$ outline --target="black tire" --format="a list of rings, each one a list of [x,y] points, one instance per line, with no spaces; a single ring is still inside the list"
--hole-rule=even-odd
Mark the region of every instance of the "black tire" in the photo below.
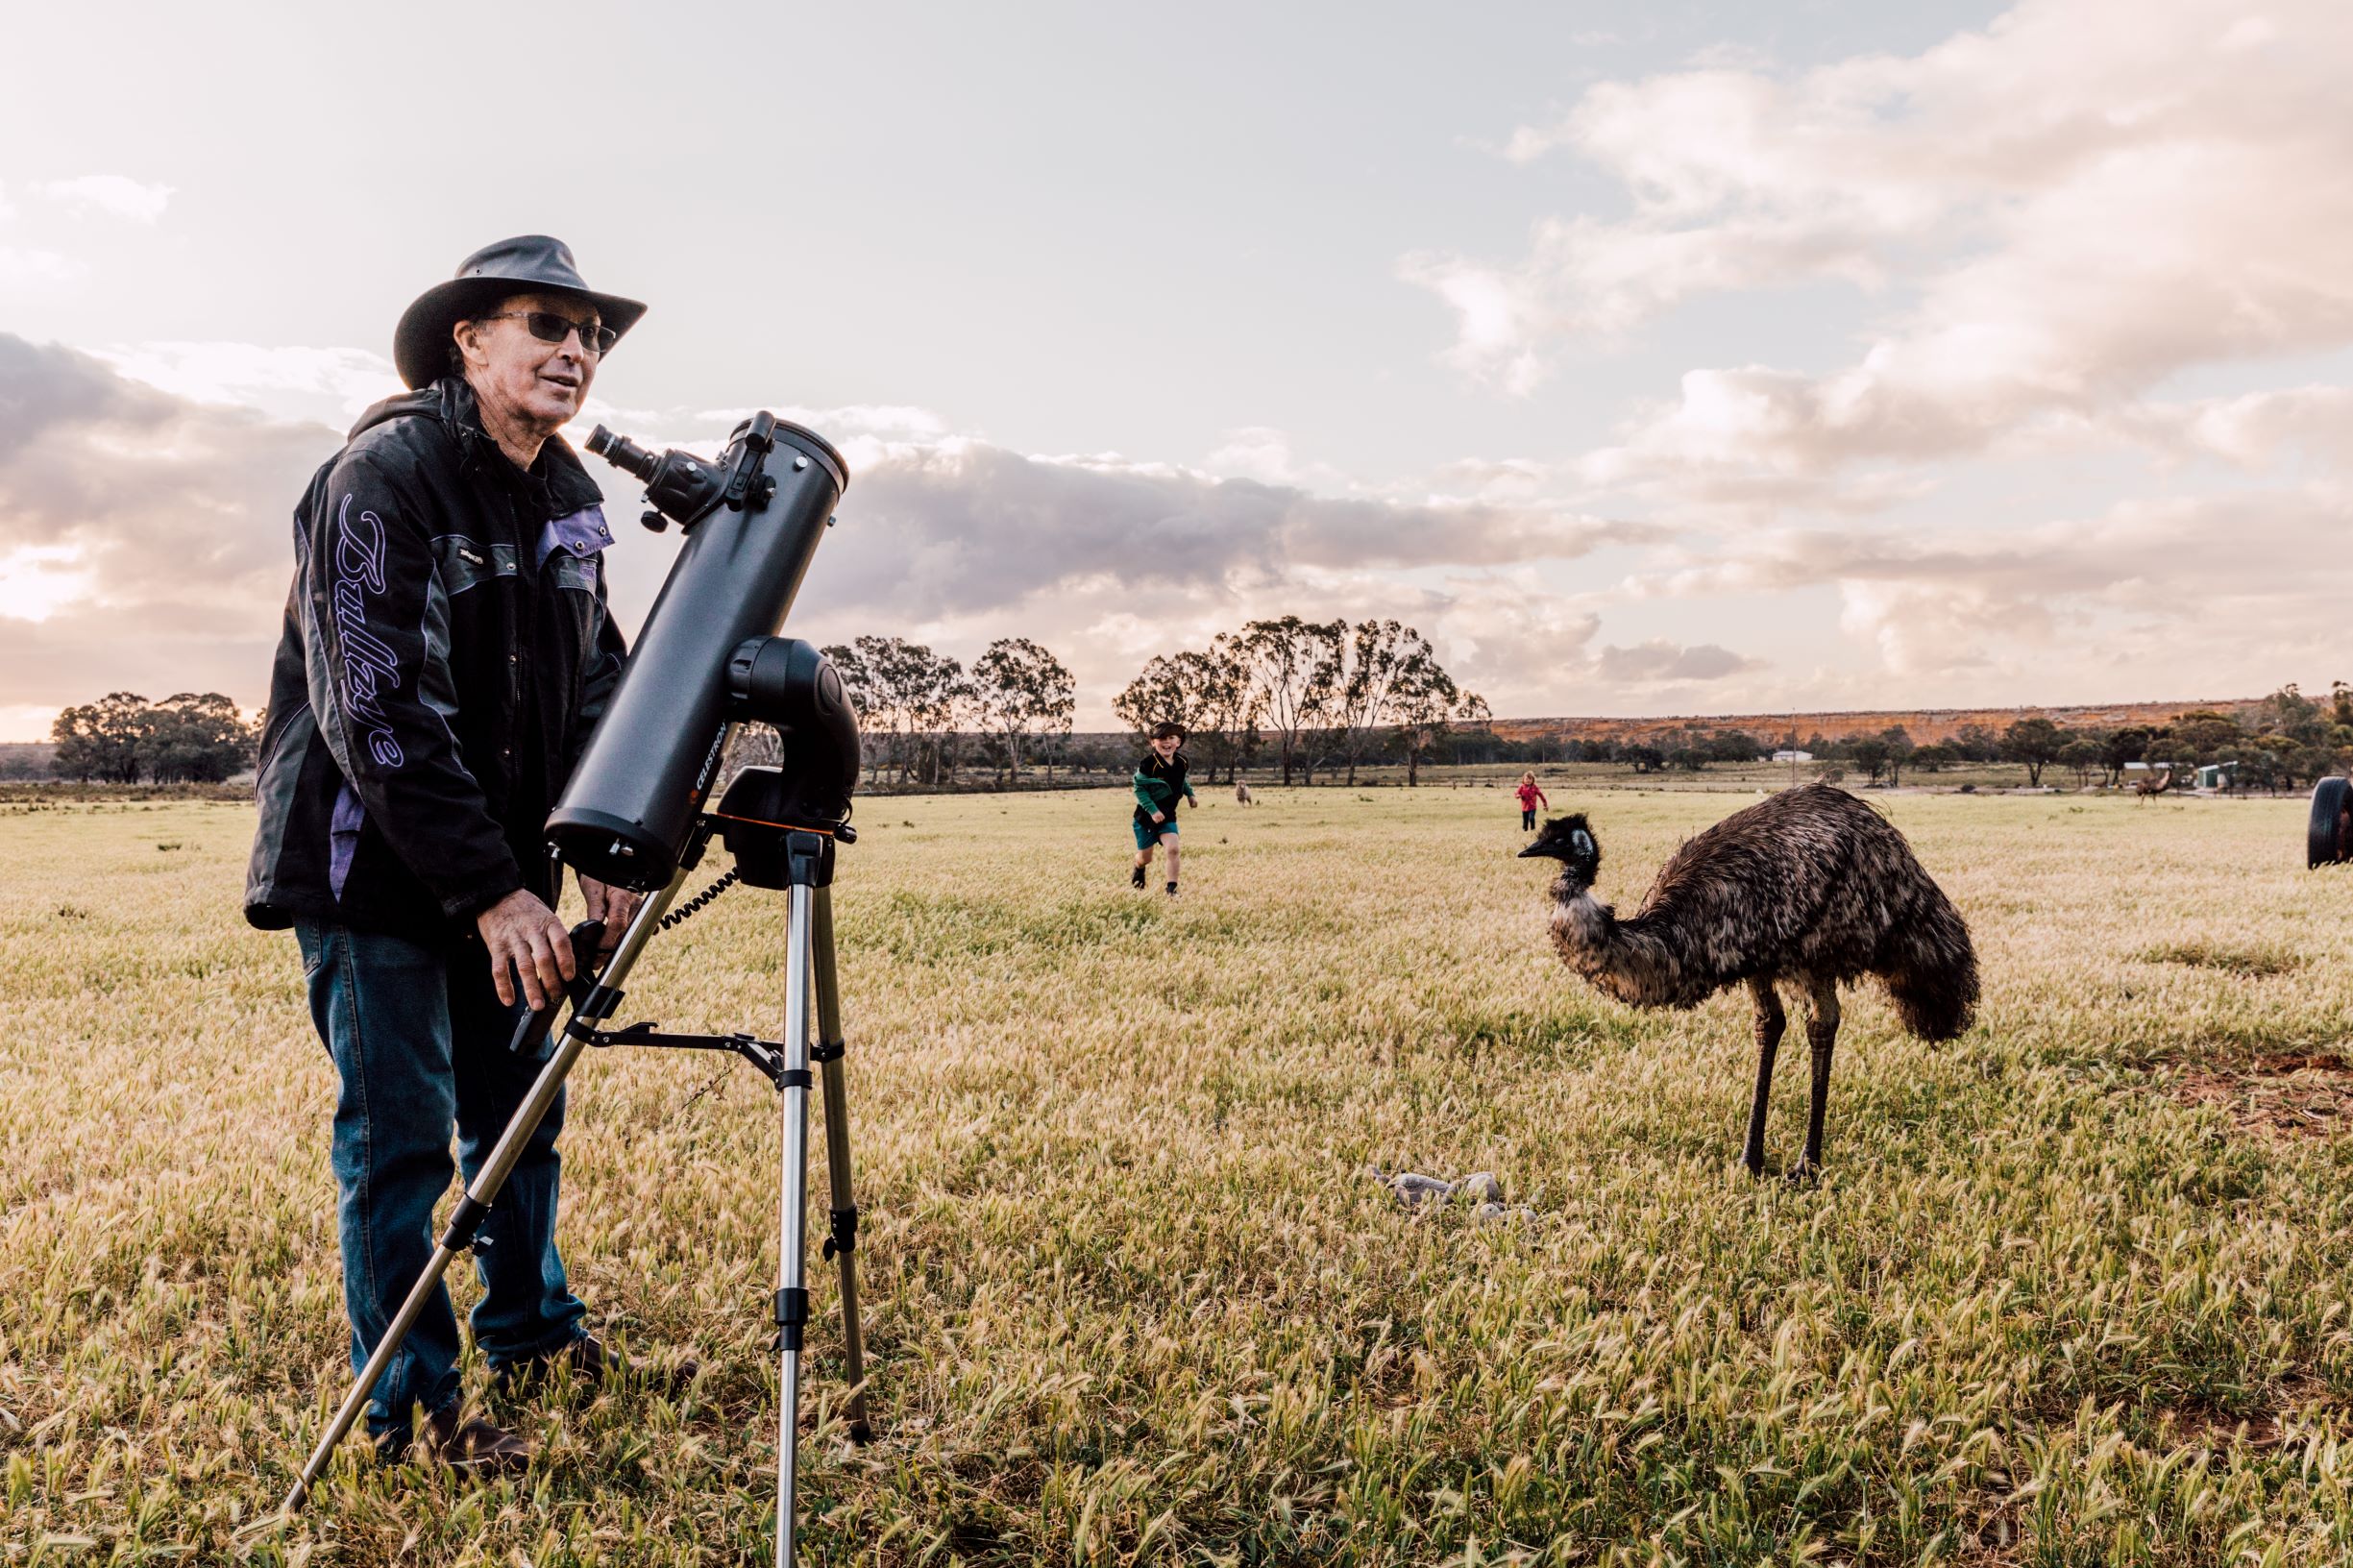
[[[2332,776],[2319,781],[2313,792],[2308,839],[2308,869],[2345,862],[2353,848],[2353,781],[2343,776]]]

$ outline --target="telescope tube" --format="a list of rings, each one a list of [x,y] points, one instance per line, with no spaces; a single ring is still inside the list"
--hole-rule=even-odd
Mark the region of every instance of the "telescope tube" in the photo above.
[[[547,823],[547,839],[577,871],[610,884],[645,891],[668,885],[712,783],[729,720],[729,661],[743,642],[779,630],[848,479],[843,457],[817,433],[761,413],[736,428],[715,469],[728,479],[725,500],[695,519],[646,623],[611,700]]]

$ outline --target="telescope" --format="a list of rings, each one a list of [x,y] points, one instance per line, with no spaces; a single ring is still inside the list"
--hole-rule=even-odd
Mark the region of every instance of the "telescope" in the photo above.
[[[775,1564],[794,1561],[799,1362],[809,1312],[805,1286],[808,1102],[821,1071],[832,1207],[823,1255],[840,1268],[849,1435],[866,1440],[863,1350],[853,1257],[859,1219],[851,1189],[846,1082],[830,895],[837,845],[856,841],[848,819],[860,767],[858,722],[836,671],[814,645],[778,634],[848,479],[843,457],[819,434],[762,411],[737,425],[716,461],[674,449],[655,454],[599,426],[586,447],[645,482],[650,528],[677,525],[685,537],[614,693],[544,830],[553,857],[589,877],[647,894],[601,972],[593,968],[602,927],[585,921],[571,934],[576,972],[567,993],[521,1019],[510,1049],[543,1065],[529,1091],[454,1209],[430,1261],[378,1343],[282,1507],[298,1510],[456,1257],[469,1249],[507,1177],[584,1049],[624,1045],[728,1051],[754,1065],[779,1092],[781,1109],[780,1262],[772,1307],[780,1371]],[[625,979],[650,941],[736,885],[785,891],[788,896],[783,1039],[664,1033],[652,1022],[609,1028]],[[707,802],[735,725],[771,723],[782,738],[780,764],[741,770],[714,807]],[[731,854],[733,869],[673,912],[673,904],[714,838]]]
[[[674,450],[657,456],[598,426],[587,446],[646,483],[650,519],[676,523],[687,535],[613,696],[546,827],[549,844],[578,871],[613,885],[649,893],[671,879],[713,782],[729,724],[766,722],[807,745],[846,747],[846,774],[830,816],[845,816],[858,767],[854,721],[838,677],[813,649],[796,654],[766,642],[782,625],[847,481],[840,453],[816,433],[760,412],[737,426],[718,463]]]

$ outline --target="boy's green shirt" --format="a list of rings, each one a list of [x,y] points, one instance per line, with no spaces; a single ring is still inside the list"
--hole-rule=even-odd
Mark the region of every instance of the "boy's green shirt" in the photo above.
[[[1133,793],[1140,813],[1148,820],[1156,811],[1173,822],[1179,794],[1199,803],[1188,777],[1189,764],[1181,750],[1164,764],[1156,754],[1148,753],[1132,774]]]

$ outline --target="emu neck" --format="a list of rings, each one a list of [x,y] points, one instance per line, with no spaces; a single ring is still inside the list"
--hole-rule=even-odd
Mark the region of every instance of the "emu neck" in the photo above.
[[[1617,932],[1617,922],[1611,909],[1594,899],[1590,888],[1566,871],[1556,879],[1552,889],[1556,903],[1551,922],[1556,939],[1562,945],[1599,954],[1607,948]]]
[[[1603,992],[1636,1006],[1687,1005],[1698,997],[1685,997],[1678,981],[1679,967],[1654,934],[1622,926],[1610,907],[1597,901],[1586,887],[1565,874],[1555,883],[1555,902],[1550,923],[1554,944],[1568,965]]]

